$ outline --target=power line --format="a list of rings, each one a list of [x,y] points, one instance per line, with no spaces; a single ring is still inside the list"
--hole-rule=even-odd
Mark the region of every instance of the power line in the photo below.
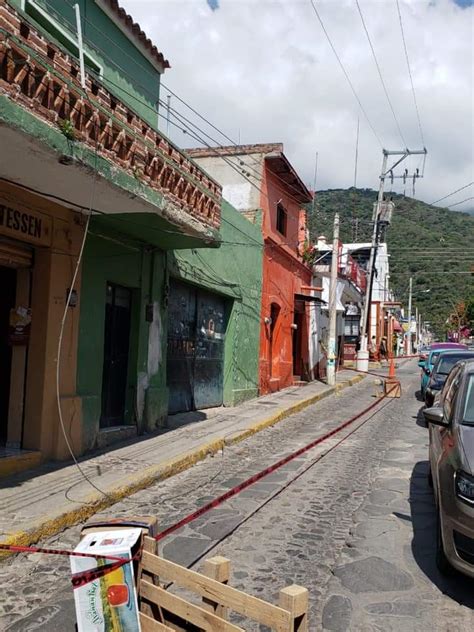
[[[412,93],[415,107],[420,135],[423,147],[425,147],[425,143],[423,131],[422,129],[420,115],[414,85],[408,53],[404,31],[403,24],[399,2],[399,0],[396,0],[397,9],[398,13],[401,32],[405,54],[409,76],[411,84]]]
[[[474,275],[474,271],[439,271],[435,270],[430,270],[430,274],[445,275],[443,274],[458,275],[456,274],[463,275]],[[426,274],[426,270],[421,270],[417,271],[413,271],[397,272],[397,276],[405,275],[409,275],[413,276],[419,274]]]
[[[436,204],[444,200],[461,191],[473,185],[474,181],[473,181],[444,196],[440,198],[435,201],[430,203],[432,205]]]
[[[450,208],[461,204],[463,203],[474,199],[474,196],[469,196],[471,197],[465,198],[465,199],[455,203],[449,205],[445,208]]]
[[[393,105],[388,92],[374,48],[364,19],[360,5],[358,0],[356,0],[356,4],[362,23],[365,32],[369,43],[382,86],[389,105],[399,133],[401,139],[405,147],[408,146],[405,140],[401,130],[399,122],[395,113]]]
[[[234,169],[263,195],[268,198],[268,194],[263,191],[259,186],[250,180],[250,177],[260,178],[260,172],[250,165],[245,164],[245,169],[249,169],[255,173],[254,177],[250,172],[244,173],[244,168],[241,168],[242,164],[238,165],[232,161],[232,157],[238,159],[238,156],[224,154],[218,150],[220,149],[217,141],[182,114],[172,108],[170,108],[173,117],[190,132],[192,137],[210,150],[217,150],[213,153],[210,153],[211,156],[219,157],[227,162],[227,164],[232,164]],[[275,173],[274,175],[285,187],[289,187],[297,193],[297,188],[285,181],[282,177]],[[216,143],[216,147],[211,146],[207,141],[202,138],[197,136],[195,132],[188,126],[191,125],[208,139],[214,143]],[[290,193],[286,192],[287,196],[300,205],[299,201],[295,196]],[[185,133],[189,133],[171,121],[169,122]],[[159,113],[158,115],[164,118],[163,114]],[[238,144],[233,147],[239,148]]]
[[[331,48],[352,91],[354,96],[357,101],[362,112],[378,142],[382,149],[383,145],[368,116],[350,78],[343,64],[327,31],[320,15],[315,4],[314,0],[310,0],[311,5],[325,35]]]

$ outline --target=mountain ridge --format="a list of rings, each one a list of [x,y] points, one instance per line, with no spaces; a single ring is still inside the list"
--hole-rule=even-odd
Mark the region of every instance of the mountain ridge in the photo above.
[[[413,313],[419,308],[424,320],[431,321],[433,328],[440,337],[446,329],[446,320],[452,312],[456,303],[474,297],[474,216],[464,212],[455,212],[445,208],[436,207],[403,195],[387,193],[386,199],[392,199],[395,205],[391,226],[385,231],[390,257],[391,286],[397,299],[407,306],[409,277],[413,276]],[[312,242],[321,234],[332,240],[334,212],[338,211],[340,216],[340,237],[343,242],[371,242],[373,205],[377,198],[377,192],[371,189],[332,189],[317,191],[314,205],[308,205],[308,224]]]

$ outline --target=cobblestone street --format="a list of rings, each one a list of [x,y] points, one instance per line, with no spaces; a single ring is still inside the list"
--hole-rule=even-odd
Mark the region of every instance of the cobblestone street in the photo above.
[[[232,585],[274,601],[279,589],[294,582],[307,587],[310,593],[310,630],[352,631],[393,630],[447,630],[455,632],[474,629],[474,583],[461,576],[443,580],[435,568],[435,513],[432,495],[427,483],[427,433],[419,413],[421,403],[415,397],[420,377],[414,361],[399,368],[403,391],[402,399],[388,400],[338,434],[163,541],[162,556],[189,566],[202,554],[227,556],[232,562]],[[377,387],[369,376],[360,384],[325,399],[274,426],[172,478],[136,494],[103,513],[109,516],[158,515],[160,528],[166,528],[201,505],[331,429],[372,403]],[[0,630],[29,632],[35,630],[61,631],[74,630],[74,611],[68,561],[35,554],[7,559],[0,567],[0,584],[2,592]],[[41,544],[58,548],[76,546],[81,526],[76,526]],[[271,499],[294,476],[314,462],[313,466],[291,485]]]

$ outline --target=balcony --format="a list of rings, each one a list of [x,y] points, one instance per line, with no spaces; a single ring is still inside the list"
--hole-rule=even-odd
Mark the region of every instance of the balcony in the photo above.
[[[92,172],[95,176],[94,207],[98,207],[103,215],[134,215],[136,219],[155,217],[162,234],[157,244],[166,247],[185,247],[218,244],[221,207],[221,186],[196,164],[107,90],[94,75],[86,74],[85,90],[81,88],[79,62],[49,40],[24,17],[3,1],[0,5],[0,142],[3,150],[9,157],[0,174],[4,178],[20,183],[40,192],[51,193],[70,202],[71,206],[88,209],[90,205]],[[164,238],[166,233],[184,236],[184,241],[174,238]]]
[[[351,281],[361,293],[365,294],[367,286],[367,278],[366,273],[357,263],[350,255],[347,255],[346,263],[344,269],[344,274],[345,278]]]

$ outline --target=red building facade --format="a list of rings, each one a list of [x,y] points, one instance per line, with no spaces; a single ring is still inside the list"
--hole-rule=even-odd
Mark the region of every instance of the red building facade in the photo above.
[[[312,271],[303,261],[302,255],[307,236],[305,212],[301,205],[311,201],[311,195],[299,178],[284,155],[282,146],[276,145],[273,151],[265,156],[262,167],[263,171],[260,205],[263,211],[262,227],[264,239],[261,328],[259,363],[260,393],[264,394],[285,388],[309,377],[310,371],[308,355],[309,317],[308,289],[311,285]]]

